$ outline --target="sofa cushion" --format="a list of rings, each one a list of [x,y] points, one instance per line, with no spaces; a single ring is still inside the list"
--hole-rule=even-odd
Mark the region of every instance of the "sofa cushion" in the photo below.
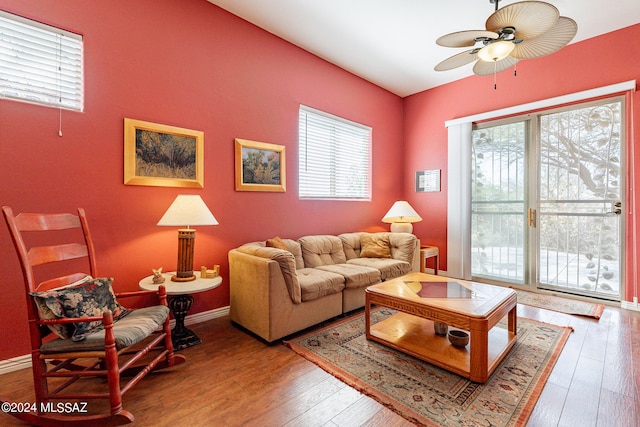
[[[296,264],[294,254],[285,250],[263,246],[265,243],[261,242],[259,243],[249,243],[239,247],[238,251],[251,255],[257,256],[270,259],[278,263],[280,267],[287,288],[292,301],[297,304],[301,302],[301,295],[300,286],[296,272]]]
[[[342,275],[314,268],[304,268],[297,271],[301,292],[301,298],[303,302],[317,299],[327,295],[342,292],[345,286],[345,279]]]
[[[360,255],[361,257],[380,258],[391,258],[390,243],[389,235],[385,234],[376,234],[362,233],[360,238],[361,244],[361,250]]]
[[[411,263],[414,258],[414,252],[419,251],[417,243],[418,238],[414,235],[409,233],[389,233],[389,238],[392,257],[399,260],[404,260]]]
[[[347,261],[348,264],[356,265],[373,268],[380,272],[381,280],[386,280],[408,274],[411,270],[411,264],[405,261],[387,258],[355,258]]]
[[[305,236],[298,239],[302,249],[302,254],[304,261],[305,267],[312,268],[324,265],[341,264],[346,263],[346,257],[343,248],[342,240],[339,237],[331,235],[319,235],[315,236]]]
[[[381,274],[379,270],[375,268],[353,264],[343,263],[345,264],[335,264],[316,267],[318,269],[338,274],[345,277],[345,288],[357,288],[369,286],[381,282]]]
[[[162,305],[134,309],[124,318],[114,323],[113,330],[116,340],[116,348],[119,350],[139,342],[161,326],[169,314],[169,308]],[[71,339],[56,339],[43,343],[40,350],[44,354],[61,352],[104,351],[105,330],[103,329],[87,336],[83,341],[74,341]]]
[[[417,239],[415,235],[408,233],[400,233],[381,232],[377,233],[370,233],[373,235],[388,235],[391,255],[393,259],[406,261],[411,263],[414,258],[415,252],[417,245]],[[344,251],[347,259],[349,260],[361,257],[361,236],[365,233],[345,233],[338,236],[343,243]]]
[[[296,269],[301,269],[305,267],[300,243],[298,241],[290,239],[282,239],[288,248],[289,252],[293,254],[295,262]]]

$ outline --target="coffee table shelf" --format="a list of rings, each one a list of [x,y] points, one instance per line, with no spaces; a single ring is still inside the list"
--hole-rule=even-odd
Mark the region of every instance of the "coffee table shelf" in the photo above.
[[[450,344],[447,336],[439,336],[434,333],[433,321],[401,312],[371,326],[369,338],[388,346],[462,376],[469,378],[471,369],[471,352],[468,344],[465,348],[457,348]],[[488,371],[492,373],[516,341],[516,335],[506,329],[495,327],[488,332]]]

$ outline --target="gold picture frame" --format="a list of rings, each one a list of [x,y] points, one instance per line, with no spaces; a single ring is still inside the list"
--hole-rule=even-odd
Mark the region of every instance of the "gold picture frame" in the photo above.
[[[285,147],[280,145],[241,139],[235,139],[235,191],[286,192],[286,164]]]
[[[129,185],[199,188],[204,188],[204,132],[172,126],[125,118],[124,123],[124,184]]]

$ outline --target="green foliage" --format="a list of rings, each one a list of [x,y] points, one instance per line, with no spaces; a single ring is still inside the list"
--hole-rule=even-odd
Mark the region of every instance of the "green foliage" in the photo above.
[[[196,179],[196,139],[192,137],[180,136],[144,130],[136,130],[136,175],[168,178],[191,179]]]
[[[276,185],[280,184],[280,156],[278,152],[250,149],[245,149],[243,159],[243,182],[246,184],[267,184]]]

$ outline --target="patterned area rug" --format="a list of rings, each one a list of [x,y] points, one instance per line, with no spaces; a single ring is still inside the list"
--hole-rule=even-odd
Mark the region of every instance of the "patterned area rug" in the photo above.
[[[377,343],[366,339],[365,335],[364,312],[285,343],[293,350],[344,382],[388,407],[413,423],[429,426],[517,426],[525,424],[572,329],[543,323],[518,317],[518,341],[495,371],[486,384],[479,384]],[[393,310],[383,308],[372,312],[372,324],[394,314]]]
[[[517,302],[522,304],[550,310],[568,314],[592,317],[599,320],[604,310],[604,305],[554,296],[530,292],[517,289],[513,289],[517,291]]]

